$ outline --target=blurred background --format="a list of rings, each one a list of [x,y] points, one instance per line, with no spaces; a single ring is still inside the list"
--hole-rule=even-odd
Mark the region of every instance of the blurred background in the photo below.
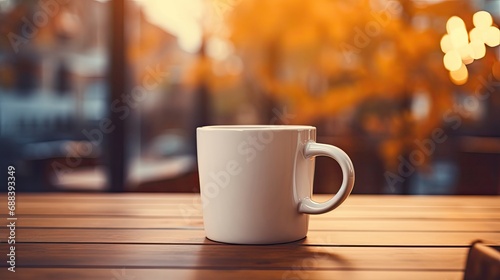
[[[0,163],[2,170],[15,165],[18,191],[113,191],[198,192],[199,188],[196,166],[195,127],[213,124],[306,124],[317,126],[318,141],[339,146],[351,156],[356,170],[355,193],[386,194],[500,194],[500,0],[443,1],[437,0],[372,0],[346,1],[324,0],[182,0],[101,1],[93,0],[0,0]],[[316,165],[315,193],[332,193],[341,180],[340,169],[334,161],[318,157]]]

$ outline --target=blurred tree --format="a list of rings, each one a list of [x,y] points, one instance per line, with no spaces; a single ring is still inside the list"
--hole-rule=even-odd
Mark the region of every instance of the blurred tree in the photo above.
[[[323,0],[308,1],[298,0],[259,0],[227,1],[215,1],[217,9],[210,15],[205,23],[207,40],[226,49],[200,60],[190,76],[193,82],[207,80],[213,94],[238,85],[251,89],[253,98],[261,100],[264,95],[270,105],[283,104],[295,114],[294,123],[312,123],[324,117],[344,113],[367,101],[393,102],[399,105],[397,111],[387,111],[384,106],[372,107],[360,120],[366,130],[378,136],[380,151],[389,169],[396,167],[398,155],[404,154],[417,138],[423,138],[442,122],[444,113],[452,107],[455,92],[461,91],[473,94],[477,89],[485,86],[479,77],[487,77],[495,60],[493,53],[487,53],[485,58],[468,66],[468,82],[459,86],[452,82],[448,72],[443,65],[443,53],[440,48],[440,40],[446,32],[446,22],[450,16],[456,15],[467,21],[466,25],[471,29],[474,10],[468,1],[396,1],[369,0],[349,1]],[[425,100],[415,113],[416,100]],[[234,70],[235,61],[242,66]]]

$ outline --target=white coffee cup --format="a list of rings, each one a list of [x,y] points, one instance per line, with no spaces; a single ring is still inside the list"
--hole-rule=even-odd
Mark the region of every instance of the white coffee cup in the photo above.
[[[269,244],[295,241],[305,237],[308,230],[308,214],[321,214],[332,210],[339,206],[351,193],[354,182],[354,169],[351,161],[345,152],[335,146],[316,143],[316,128],[311,126],[286,125],[280,126],[272,125],[230,126],[209,126],[197,128],[197,142],[198,164],[204,225],[207,238],[220,242],[240,244]],[[336,160],[342,169],[343,179],[340,189],[333,198],[325,202],[319,203],[311,199],[313,185],[315,156],[327,156]]]

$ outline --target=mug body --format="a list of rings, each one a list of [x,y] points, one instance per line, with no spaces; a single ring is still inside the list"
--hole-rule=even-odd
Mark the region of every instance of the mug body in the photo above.
[[[289,242],[305,238],[308,228],[308,215],[299,213],[298,208],[300,198],[311,197],[314,172],[314,158],[305,159],[303,151],[307,141],[316,141],[316,129],[311,126],[259,126],[215,126],[201,127],[197,129],[197,143],[198,163],[205,232],[208,239],[221,242],[240,244],[268,244]]]

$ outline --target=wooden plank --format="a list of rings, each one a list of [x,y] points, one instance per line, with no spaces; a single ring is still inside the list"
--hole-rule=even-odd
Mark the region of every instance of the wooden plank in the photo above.
[[[128,193],[110,194],[86,194],[48,193],[32,194],[21,193],[17,195],[17,202],[21,204],[39,203],[48,204],[58,204],[62,203],[91,205],[96,204],[115,204],[122,205],[135,204],[152,205],[169,207],[171,204],[178,205],[199,205],[200,201],[199,194],[167,194],[163,193],[157,194]],[[381,195],[373,196],[353,195],[345,202],[344,206],[357,207],[401,207],[406,208],[431,207],[472,208],[500,208],[500,196],[447,196],[443,197],[437,196],[385,196]],[[317,198],[318,201],[326,200],[330,196],[318,195]],[[0,199],[6,198],[5,193],[0,194]]]
[[[434,280],[457,280],[462,279],[463,273],[458,271],[427,271],[411,270],[397,271],[363,270],[359,271],[347,270],[309,270],[299,267],[289,270],[219,270],[199,269],[195,270],[189,269],[142,269],[120,268],[104,268],[100,269],[80,268],[20,268],[14,273],[9,272],[5,269],[0,270],[0,278],[16,280],[19,279],[35,279],[39,280],[46,279],[98,280],[123,279],[174,279],[178,280],[189,279],[208,279],[223,280],[246,279],[312,279],[323,280],[340,279],[363,280],[367,279],[378,280],[419,280],[423,279]]]
[[[331,219],[316,219],[320,216],[311,216],[309,230],[338,230],[361,231],[438,231],[485,232],[500,232],[500,221],[482,221],[470,220],[460,221],[453,220],[449,221],[445,220],[417,220],[395,219],[345,219],[341,220]],[[75,219],[74,217],[63,217],[41,216],[36,218],[30,217],[23,217],[17,220],[17,228],[31,227],[60,228],[135,228],[139,229],[143,228],[156,229],[181,228],[203,228],[203,222],[201,217],[185,219],[181,217],[145,217],[141,218],[131,217],[79,217]]]
[[[189,193],[185,194],[171,193],[129,193],[107,194],[94,193],[90,194],[86,193],[42,193],[36,194],[28,193],[19,193],[16,198],[21,203],[39,202],[56,203],[61,202],[84,203],[129,204],[158,204],[162,205],[169,204],[193,204],[193,200],[196,204],[199,204],[200,197],[199,193]],[[351,195],[346,201],[344,205],[355,206],[388,206],[419,207],[434,206],[439,207],[443,206],[462,207],[491,207],[500,208],[500,196],[411,196],[389,195]],[[327,200],[332,195],[314,195],[314,198],[319,201]],[[6,197],[4,192],[0,197],[1,200]]]
[[[135,207],[130,205],[124,206],[101,204],[88,205],[84,204],[52,204],[48,205],[43,203],[35,206],[31,204],[18,204],[16,208],[16,215],[20,216],[25,215],[58,215],[62,216],[69,215],[92,216],[132,216],[169,217],[198,218],[202,216],[202,209],[185,205],[180,205],[176,208],[160,209],[154,205],[147,206],[141,205]],[[358,210],[346,206],[318,216],[319,219],[338,218],[367,218],[390,219],[455,219],[462,220],[467,219],[500,221],[500,212],[489,209],[480,209],[460,208],[452,209],[448,208],[442,209],[427,209],[423,208],[419,211],[411,208],[397,208],[393,209],[381,208],[369,208]],[[4,209],[2,217],[6,217],[7,208]]]
[[[116,202],[112,203],[98,202],[73,202],[63,201],[57,202],[35,201],[29,202],[17,201],[17,207],[25,213],[44,208],[51,209],[55,208],[73,210],[93,208],[103,209],[116,208],[126,208],[132,210],[163,210],[169,212],[180,210],[185,210],[201,212],[203,208],[200,203],[173,203],[163,204],[142,202],[140,203],[122,203]],[[489,212],[500,214],[500,207],[486,206],[423,206],[415,207],[411,205],[402,205],[398,206],[394,205],[343,205],[335,211],[363,212],[376,211],[395,211],[418,212],[444,212],[455,211],[479,213]]]
[[[131,217],[111,217],[107,216],[99,217],[86,217],[84,216],[76,218],[72,217],[63,217],[41,216],[36,218],[30,217],[23,217],[18,219],[16,224],[18,228],[23,228],[27,227],[34,228],[100,228],[132,228],[143,229],[147,228],[152,229],[191,228],[196,228],[201,229],[203,226],[202,218],[184,219],[181,217],[145,217],[141,218]],[[488,224],[484,224],[483,226],[479,226],[479,228],[488,228]],[[500,228],[500,222],[497,228]]]
[[[352,195],[346,200],[345,205],[375,206],[380,205],[391,206],[418,207],[438,206],[452,207],[500,207],[500,196],[422,196],[416,195],[412,196],[396,195]],[[319,202],[329,198],[329,195],[316,195],[313,197],[318,199]]]
[[[96,195],[92,194],[64,196],[60,194],[46,195],[18,194],[16,243],[17,270],[33,274],[14,274],[21,279],[108,279],[130,277],[137,279],[191,279],[195,278],[212,279],[307,279],[457,279],[461,278],[469,242],[484,238],[487,244],[500,244],[500,200],[496,197],[413,197],[353,196],[348,203],[330,214],[311,217],[311,229],[307,239],[290,244],[266,246],[243,246],[225,245],[206,240],[202,228],[201,207],[195,199],[197,195],[139,194]],[[0,256],[0,279],[10,279],[11,275],[6,269],[6,254]],[[8,244],[0,243],[0,252],[7,252]],[[7,236],[7,228],[0,228],[0,236]],[[49,227],[65,227],[60,229]]]
[[[414,248],[358,247],[298,246],[293,244],[269,246],[201,245],[175,245],[101,244],[30,244],[22,243],[16,245],[16,268],[21,269],[25,267],[41,267],[116,268],[125,267],[134,268],[179,268],[194,269],[199,268],[222,269],[291,269],[298,267],[305,269],[381,270],[420,270],[424,271],[437,270],[463,270],[468,248]],[[1,254],[0,263],[3,267],[7,266],[6,259],[6,254]],[[0,252],[6,252],[8,244],[2,243],[0,247]]]
[[[441,231],[446,232],[450,231],[469,232],[500,232],[500,221],[496,221],[458,220],[433,220],[385,219],[344,219],[340,220],[332,219],[315,219],[319,216],[311,216],[309,224],[309,230],[335,230],[368,231]]]
[[[190,229],[182,230],[162,230],[154,229],[148,230],[138,229],[23,229],[18,229],[16,233],[16,242],[79,243],[123,243],[146,244],[150,243],[165,244],[201,244],[214,243],[205,239],[205,233],[202,229],[194,230]],[[309,231],[308,236],[305,240],[298,242],[299,244],[316,245],[370,246],[467,246],[477,239],[481,239],[487,244],[500,244],[500,233],[483,232],[479,233],[471,232],[381,232],[359,231]],[[1,236],[8,236],[7,229],[0,229]]]

